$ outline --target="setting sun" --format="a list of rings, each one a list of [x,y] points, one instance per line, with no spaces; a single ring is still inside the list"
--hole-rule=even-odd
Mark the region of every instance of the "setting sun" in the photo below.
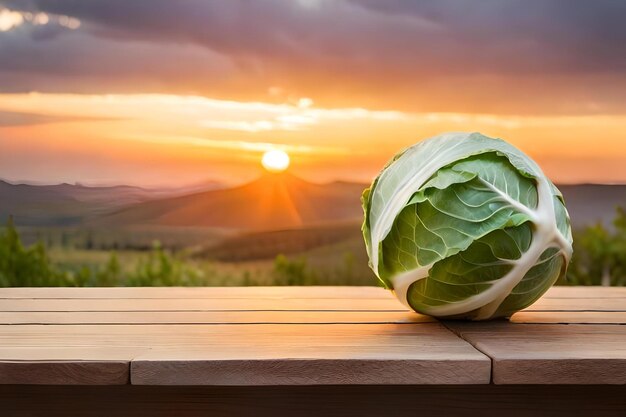
[[[271,150],[264,153],[262,159],[261,163],[265,169],[271,172],[280,172],[284,171],[288,168],[290,163],[290,159],[289,155],[285,152],[281,150]]]

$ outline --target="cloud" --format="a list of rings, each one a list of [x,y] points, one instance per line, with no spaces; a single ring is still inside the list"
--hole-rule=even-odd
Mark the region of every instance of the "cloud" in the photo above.
[[[324,0],[291,2],[264,0],[250,2],[231,0],[226,2],[149,0],[39,1],[8,1],[12,9],[70,17],[81,22],[80,34],[60,35],[54,45],[33,45],[32,33],[0,40],[0,85],[12,85],[15,92],[28,90],[102,92],[106,89],[122,92],[152,91],[201,94],[221,98],[259,100],[284,95],[307,96],[328,107],[357,105],[372,108],[394,108],[408,111],[549,114],[620,113],[626,112],[626,104],[619,91],[626,88],[626,26],[621,23],[626,17],[626,3],[618,1],[551,0],[532,2],[518,0],[498,1],[328,1]],[[55,50],[51,61],[36,53],[43,48]],[[21,66],[17,67],[6,57],[18,60]],[[17,71],[32,73],[26,78]],[[146,66],[139,64],[145,55]]]
[[[0,32],[6,32],[14,30],[23,25],[29,25],[36,28],[33,32],[35,40],[56,35],[60,29],[64,29],[75,30],[79,28],[81,24],[80,20],[69,16],[63,15],[50,14],[42,12],[23,10],[12,10],[4,7],[0,7]],[[43,36],[40,34],[48,34]]]
[[[301,99],[292,104],[288,103],[278,104],[263,102],[246,102],[212,99],[200,96],[186,96],[162,94],[117,94],[97,95],[28,93],[29,94],[0,94],[0,109],[21,112],[29,111],[54,116],[108,117],[121,118],[142,118],[160,120],[164,118],[176,118],[205,125],[209,122],[227,121],[244,123],[271,122],[276,128],[261,130],[289,129],[289,125],[304,126],[330,121],[358,121],[362,120],[381,121],[395,121],[406,120],[410,115],[395,111],[380,111],[361,108],[320,108],[300,105]]]
[[[237,72],[228,58],[201,47],[192,45],[179,45],[167,48],[157,43],[134,42],[129,40],[122,42],[96,37],[81,29],[52,36],[44,36],[41,32],[55,29],[39,26],[10,31],[0,34],[0,92],[48,91],[85,93],[94,92],[100,93],[115,92],[159,91],[166,92],[174,90],[192,92],[201,85],[210,87],[220,85],[228,87],[228,77]]]
[[[182,126],[202,132],[234,131],[244,133],[311,131],[324,126],[334,127],[347,125],[360,126],[420,126],[444,124],[450,126],[492,126],[509,130],[524,128],[548,128],[613,125],[618,124],[624,119],[619,115],[555,116],[502,115],[483,113],[455,113],[382,111],[363,108],[326,108],[314,106],[306,102],[308,106],[302,106],[302,100],[296,100],[292,103],[247,102],[213,99],[200,96],[185,96],[166,94],[114,94],[98,95],[76,94],[19,93],[15,94],[0,94],[0,126],[36,124],[69,121],[117,121],[124,120],[138,124],[148,122],[154,128],[149,134],[157,137],[163,137],[159,133],[163,126],[170,125],[175,132]],[[148,134],[134,135],[145,139]]]
[[[70,116],[59,116],[43,114],[20,112],[0,111],[0,127],[26,126],[30,126],[42,124],[66,122],[106,121],[118,120],[120,119],[108,118]]]
[[[483,60],[494,68],[520,72],[535,71],[556,71],[560,73],[583,72],[598,70],[617,72],[626,68],[626,61],[614,52],[623,51],[623,44],[626,40],[626,27],[622,24],[626,13],[626,3],[618,0],[601,0],[591,4],[585,0],[546,0],[538,2],[530,2],[522,0],[485,0],[478,2],[470,0],[447,0],[414,2],[398,0],[380,2],[373,0],[352,0],[353,4],[390,16],[404,16],[408,18],[433,19],[448,30],[444,37],[453,42],[448,45],[456,56],[471,54]],[[458,55],[468,45],[474,46],[463,54]],[[494,60],[504,57],[509,58],[498,63]]]
[[[5,9],[0,9],[0,32],[5,32],[10,30],[23,24],[24,20],[22,13]]]
[[[280,149],[291,154],[339,155],[345,155],[354,154],[355,152],[343,147],[336,147],[316,146],[280,143],[258,142],[235,140],[222,140],[203,137],[185,136],[159,136],[151,135],[147,136],[137,135],[132,136],[125,136],[117,139],[135,140],[154,143],[167,144],[183,144],[219,150],[238,151],[242,151],[258,153],[276,149]]]
[[[270,149],[280,148],[291,154],[298,170],[312,176],[365,178],[375,174],[390,156],[421,139],[446,131],[480,131],[490,136],[504,138],[536,159],[560,180],[564,178],[616,180],[624,177],[619,160],[626,158],[626,145],[623,140],[626,115],[548,115],[538,116],[479,113],[382,111],[356,107],[326,108],[317,103],[301,107],[299,98],[283,104],[255,101],[245,102],[168,94],[84,94],[24,93],[18,94],[0,94],[0,165],[5,176],[13,178],[103,180],[103,175],[122,180],[127,177],[154,183],[156,178],[170,182],[183,178],[190,180],[207,175],[207,170],[221,177],[251,176],[257,167],[260,153]],[[608,161],[589,167],[580,162],[581,154],[586,158]]]

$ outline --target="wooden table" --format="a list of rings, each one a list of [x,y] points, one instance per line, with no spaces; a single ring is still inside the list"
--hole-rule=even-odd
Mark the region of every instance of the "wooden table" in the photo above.
[[[573,415],[573,410],[584,415],[626,415],[626,288],[554,287],[533,306],[513,316],[511,322],[442,322],[406,310],[388,291],[373,287],[301,287],[172,288],[0,288],[0,416],[178,415],[327,415],[476,415]]]

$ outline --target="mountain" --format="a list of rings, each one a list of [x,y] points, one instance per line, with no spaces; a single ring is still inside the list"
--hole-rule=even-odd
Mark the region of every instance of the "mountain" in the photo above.
[[[39,188],[46,188],[61,195],[69,197],[81,202],[103,204],[107,207],[121,206],[140,202],[155,198],[155,194],[159,196],[159,192],[156,192],[138,187],[125,185],[111,186],[86,186],[79,184],[71,184],[63,183],[63,184],[44,186],[39,186]]]
[[[192,186],[168,189],[147,189],[124,185],[105,187],[93,187],[77,184],[40,185],[13,184],[0,180],[0,222],[4,222],[9,215],[13,215],[18,225],[57,226],[88,224],[108,227],[138,225],[209,227],[234,230],[263,231],[282,229],[304,228],[346,220],[361,220],[360,196],[366,184],[335,182],[324,184],[311,183],[288,173],[273,174],[267,173],[253,181],[237,187],[224,189],[213,180]],[[617,206],[626,207],[626,185],[579,184],[558,186],[564,195],[574,228],[598,222],[610,225]]]
[[[311,225],[361,217],[360,196],[365,185],[345,182],[336,182],[325,184],[310,183],[289,173],[267,173],[257,179],[244,185],[232,188],[208,191],[136,204],[117,211],[100,219],[103,223],[111,225],[128,224],[155,224],[171,226],[198,226],[245,230],[269,230],[301,227]]]
[[[616,207],[620,206],[626,208],[626,185],[581,184],[575,185],[557,185],[563,194],[572,222],[573,227],[580,227],[599,222],[610,225],[615,215]]]
[[[0,222],[4,223],[9,215],[13,216],[17,224],[24,225],[52,226],[73,225],[79,224],[86,219],[106,213],[118,208],[151,200],[157,198],[162,198],[180,194],[199,188],[163,189],[147,189],[139,187],[123,185],[111,186],[87,186],[79,184],[36,185],[26,184],[13,184],[0,179]],[[206,182],[203,189],[215,188],[215,183]]]
[[[49,187],[20,184],[13,184],[0,180],[0,221],[2,225],[11,214],[17,224],[30,225],[41,225],[56,224],[63,225],[75,223],[81,219],[84,212],[92,209],[86,205],[81,203],[71,196],[61,193]]]

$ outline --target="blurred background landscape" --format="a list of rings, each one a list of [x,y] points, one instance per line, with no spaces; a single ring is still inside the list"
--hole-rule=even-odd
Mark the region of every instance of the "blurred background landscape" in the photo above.
[[[278,173],[267,172],[251,182],[239,186],[224,188],[212,183],[204,190],[185,192],[124,186],[98,187],[64,184],[44,186],[0,182],[0,219],[10,227],[0,234],[0,283],[5,286],[32,285],[113,286],[122,285],[372,285],[378,281],[367,266],[367,258],[360,229],[362,216],[359,197],[366,184],[335,181],[322,184],[308,182],[285,171]],[[617,207],[626,207],[626,185],[561,185],[575,228],[576,251],[566,284],[626,285],[626,211]]]
[[[575,253],[565,285],[626,285],[626,60],[626,4],[616,1],[446,1],[400,2],[302,0],[290,2],[115,1],[13,1],[0,2],[0,286],[237,285],[377,285],[377,280],[368,267],[361,231],[361,194],[389,158],[408,145],[445,131],[477,131],[507,140],[534,158],[563,192],[575,233]]]

